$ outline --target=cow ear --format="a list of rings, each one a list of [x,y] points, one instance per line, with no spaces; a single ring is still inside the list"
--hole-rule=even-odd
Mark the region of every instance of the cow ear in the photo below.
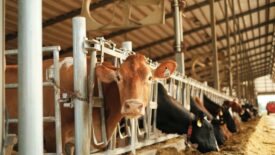
[[[99,80],[105,83],[110,83],[114,81],[115,81],[116,73],[116,68],[110,64],[106,63],[103,63],[103,64],[96,67],[96,75],[98,79]]]
[[[169,78],[172,73],[173,75],[173,73],[176,69],[177,65],[175,61],[171,60],[168,60],[162,63],[155,69],[154,73],[154,77],[157,78]]]

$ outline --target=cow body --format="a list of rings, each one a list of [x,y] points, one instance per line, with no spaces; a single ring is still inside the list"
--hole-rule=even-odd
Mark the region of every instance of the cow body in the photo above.
[[[148,102],[148,95],[150,92],[151,80],[154,78],[167,78],[168,76],[163,74],[167,71],[172,74],[176,67],[176,63],[173,61],[169,61],[162,63],[153,73],[149,65],[148,65],[144,56],[139,54],[130,56],[122,63],[120,68],[116,68],[108,63],[100,65],[96,68],[96,74],[98,79],[103,82],[103,94],[104,98],[106,122],[100,122],[100,109],[94,108],[92,113],[93,117],[92,122],[97,141],[100,141],[102,137],[101,134],[101,124],[106,123],[107,140],[108,142],[111,137],[118,122],[124,117],[136,118],[144,114],[144,109]],[[63,153],[67,152],[66,151],[65,145],[74,141],[74,109],[68,108],[61,106],[61,118]],[[73,92],[73,65],[61,62],[60,71],[60,89],[66,91]],[[18,98],[17,89],[6,89],[6,105],[10,118],[18,118]],[[43,87],[43,116],[54,116],[54,91],[52,87]],[[55,152],[55,128],[54,123],[44,123],[44,146],[47,152]],[[6,70],[6,83],[17,83],[18,71],[17,66],[8,66]],[[46,74],[46,69],[50,67],[54,62],[51,60],[47,60],[43,62],[43,78]],[[17,126],[13,124],[10,128],[10,133],[17,133]],[[88,71],[90,67],[88,58],[88,66]]]
[[[217,140],[218,145],[222,145],[225,141],[226,137],[226,134],[223,129],[223,125],[221,124],[221,120],[216,118],[212,116],[209,112],[204,106],[203,102],[201,102],[201,101],[198,97],[194,97],[194,100],[192,97],[191,100],[190,104],[191,108],[191,112],[197,111],[201,111],[202,112],[206,115],[208,119],[211,123],[213,127],[216,140]]]
[[[230,132],[233,133],[237,132],[236,125],[230,113],[229,108],[225,107],[223,107],[215,103],[211,100],[205,95],[203,97],[203,101],[204,105],[209,112],[213,115],[213,117],[219,118],[221,124],[223,124],[227,125],[221,128],[227,133],[227,137],[231,136],[230,135]],[[229,133],[227,130],[227,128],[230,131]]]
[[[192,133],[190,139],[191,143],[197,143],[198,145],[198,150],[202,152],[215,151],[219,150],[218,149],[218,148],[214,134],[212,125],[206,120],[204,119],[200,119],[200,125],[197,124],[198,118],[200,114],[196,115],[193,114],[188,111],[180,106],[180,103],[174,99],[170,96],[168,94],[163,85],[159,83],[158,86],[158,98],[157,103],[158,101],[157,118],[157,128],[162,131],[166,133],[186,134],[189,127],[192,126]]]

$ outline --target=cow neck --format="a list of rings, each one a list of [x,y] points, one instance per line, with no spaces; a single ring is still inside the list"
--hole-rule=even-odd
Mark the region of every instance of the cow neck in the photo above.
[[[104,98],[105,108],[106,128],[107,136],[107,140],[109,141],[113,134],[119,122],[123,117],[121,114],[121,107],[118,87],[116,82],[113,82],[109,84],[104,84],[104,91],[103,89],[104,96],[107,96]]]

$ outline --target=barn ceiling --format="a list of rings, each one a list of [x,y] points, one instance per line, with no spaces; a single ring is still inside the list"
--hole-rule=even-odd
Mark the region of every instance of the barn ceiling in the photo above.
[[[230,35],[226,36],[226,30],[225,9],[224,0],[215,0],[215,5],[216,11],[215,15],[217,26],[217,46],[219,54],[220,72],[223,81],[223,85],[227,85],[228,78],[226,66],[228,65],[228,55],[226,39],[228,36],[230,41],[231,55],[233,63],[234,78],[236,81],[237,73],[237,66],[236,55],[238,56],[239,70],[239,76],[242,81],[270,74],[272,70],[274,50],[272,50],[272,43],[275,37],[274,33],[275,17],[275,0],[234,0],[235,16],[235,28],[234,28],[232,8],[232,0],[229,0],[229,27]],[[185,51],[184,49],[186,71],[187,75],[192,77],[191,71],[192,63],[195,59],[199,58],[201,62],[207,64],[203,67],[199,66],[195,67],[196,73],[200,78],[197,80],[204,80],[209,82],[213,82],[212,73],[212,64],[206,61],[211,61],[211,30],[209,6],[209,2],[205,0],[187,0],[187,5],[184,9],[183,23]],[[173,14],[171,11],[171,3],[167,0],[165,8],[166,9],[165,24],[159,25],[155,25],[116,31],[94,32],[88,32],[89,37],[103,36],[108,39],[110,39],[120,46],[121,42],[128,40],[133,42],[134,51],[145,55],[155,60],[161,61],[167,59],[174,59],[173,42],[174,44]],[[62,55],[67,56],[72,54],[72,17],[79,15],[81,11],[81,0],[43,0],[43,46],[56,45],[62,46]],[[118,9],[114,12],[114,0],[98,0],[89,6],[94,18],[103,23],[107,24],[111,21],[118,24],[122,17],[122,12]],[[17,7],[18,0],[6,0],[6,49],[13,49],[17,48],[17,33],[18,29],[17,20],[18,20]],[[141,18],[151,13],[153,8],[149,6],[141,8],[135,7],[133,13],[133,18]],[[12,63],[16,62],[16,58],[12,57],[8,57],[8,63]],[[237,50],[235,50],[234,36],[236,36],[236,44]]]

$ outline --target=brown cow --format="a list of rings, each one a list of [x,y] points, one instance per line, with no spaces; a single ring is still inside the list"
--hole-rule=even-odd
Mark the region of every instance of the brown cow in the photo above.
[[[173,61],[167,61],[163,63],[156,69],[152,71],[146,61],[145,56],[137,54],[129,56],[119,68],[117,68],[106,63],[99,65],[96,69],[97,78],[103,82],[103,88],[104,100],[106,111],[106,117],[107,139],[109,140],[118,122],[124,117],[138,117],[144,114],[144,109],[148,102],[148,97],[150,93],[150,89],[151,81],[155,78],[166,78],[176,70],[176,63]],[[65,153],[65,144],[71,142],[74,134],[74,109],[66,108],[61,105],[61,114],[62,134],[63,150]],[[65,65],[60,66],[60,86],[62,90],[73,91],[73,66],[72,65]],[[43,90],[43,116],[54,116],[54,99],[53,101],[54,92],[52,87],[44,87]],[[6,102],[7,108],[10,118],[17,118],[18,114],[17,108],[18,98],[17,89],[6,89]],[[45,149],[49,152],[55,152],[55,144],[54,123],[44,123],[44,142]],[[17,83],[18,71],[17,66],[7,66],[6,73],[6,83]],[[96,139],[101,139],[101,135],[100,128],[101,124],[100,119],[100,114],[98,109],[93,109],[93,126],[95,129]],[[45,77],[46,69],[50,67],[54,62],[51,60],[47,60],[43,62],[43,77]],[[11,124],[10,131],[12,133],[17,133],[17,127]],[[60,63],[64,64],[68,63]]]

